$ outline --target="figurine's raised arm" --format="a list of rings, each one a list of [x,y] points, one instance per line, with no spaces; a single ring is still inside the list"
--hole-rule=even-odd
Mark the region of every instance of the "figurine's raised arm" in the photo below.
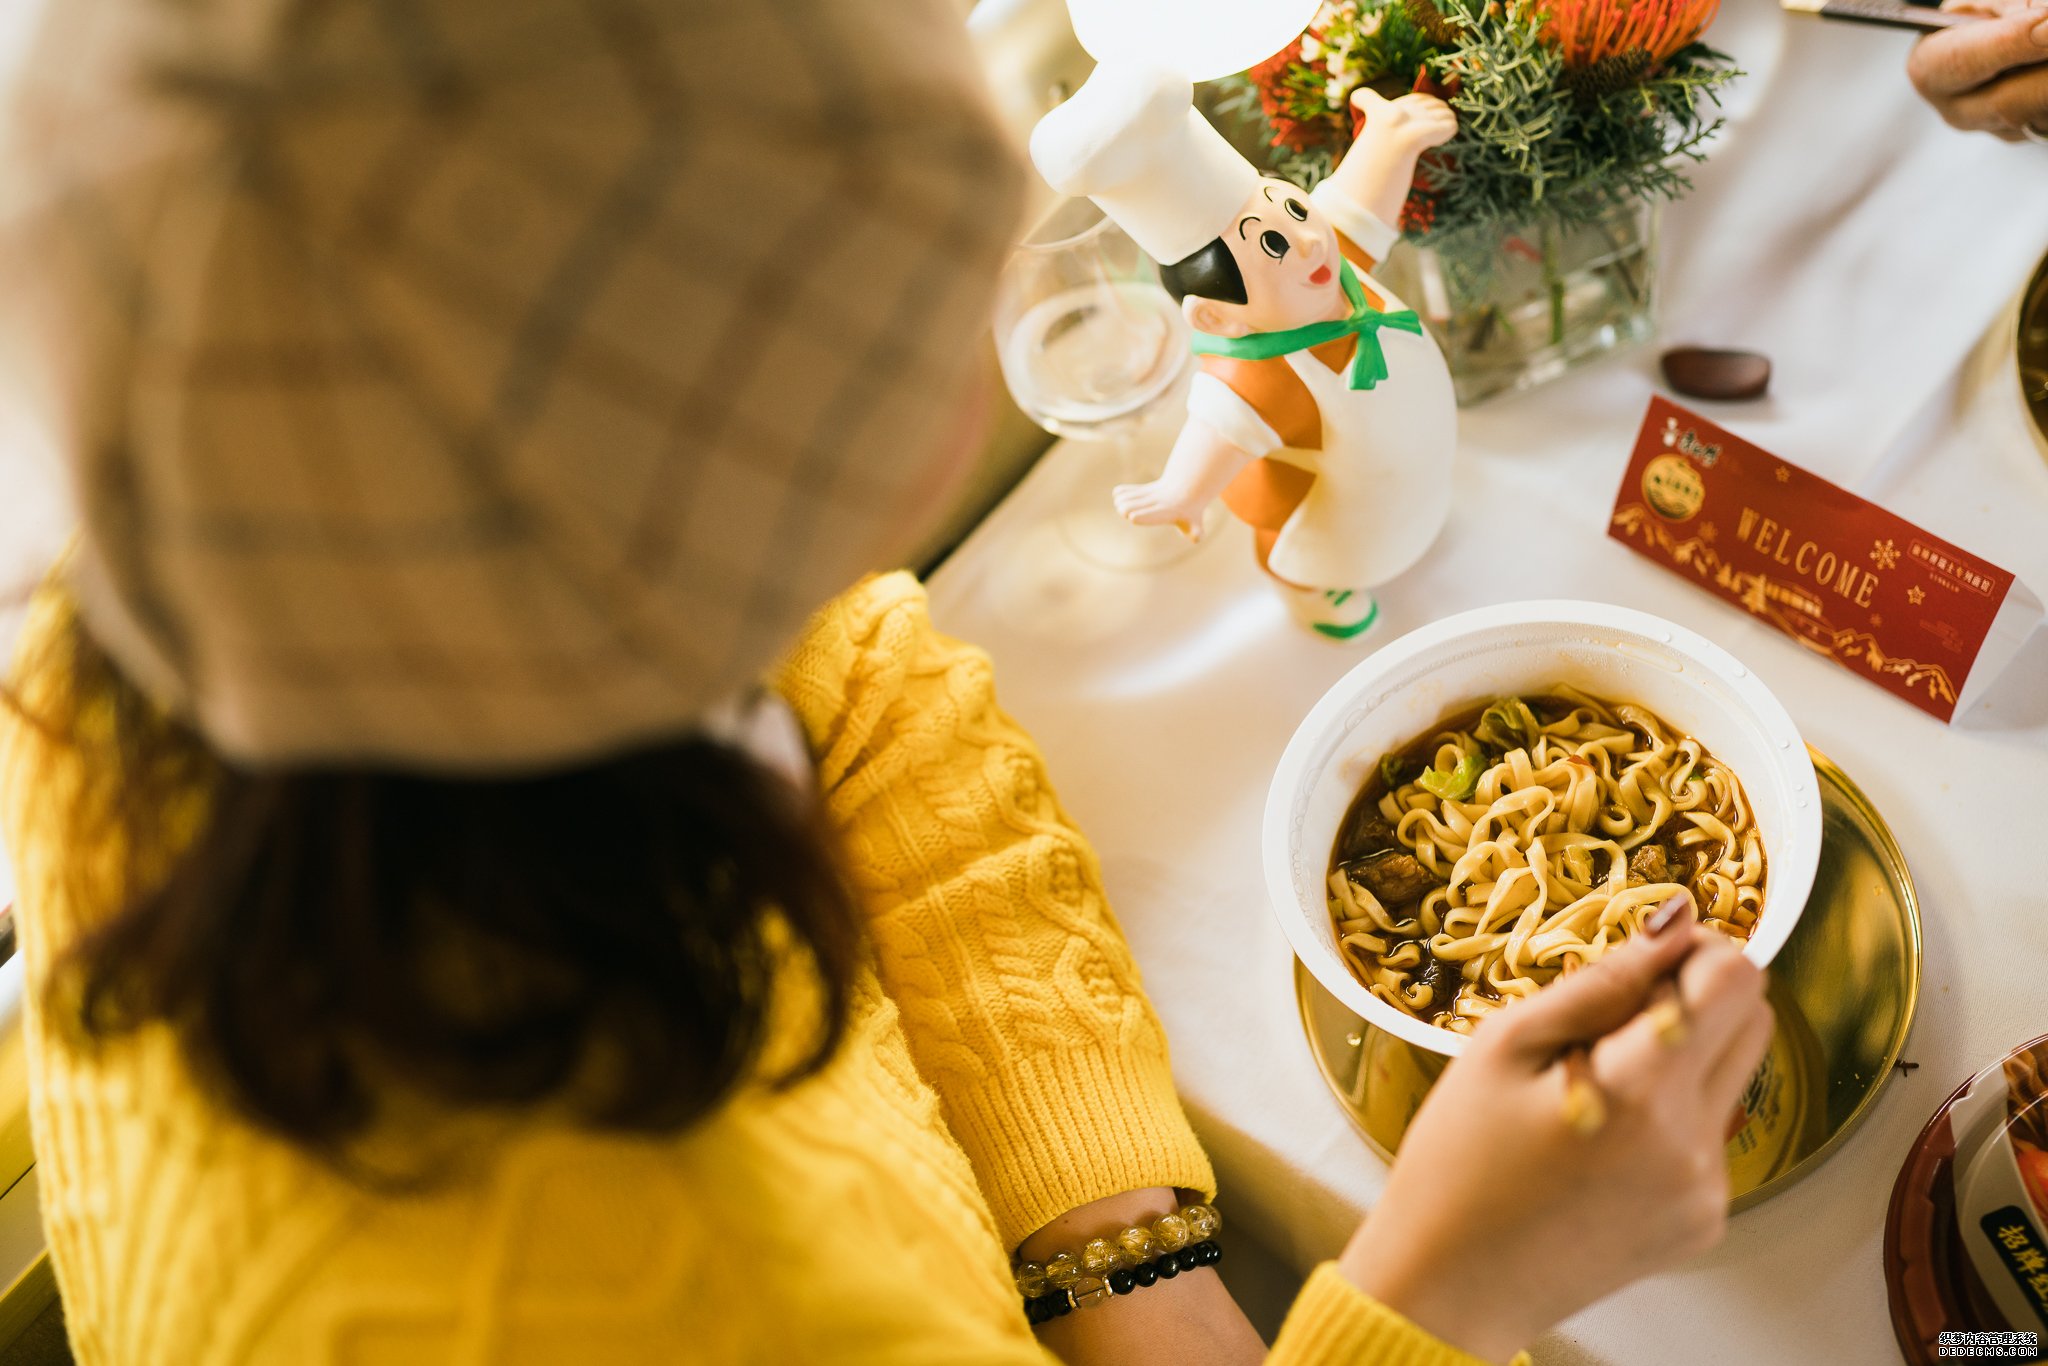
[[[1350,96],[1352,105],[1365,119],[1352,147],[1329,178],[1330,189],[1390,226],[1398,226],[1421,153],[1448,141],[1457,133],[1457,116],[1441,98],[1415,92],[1390,100],[1363,85]]]

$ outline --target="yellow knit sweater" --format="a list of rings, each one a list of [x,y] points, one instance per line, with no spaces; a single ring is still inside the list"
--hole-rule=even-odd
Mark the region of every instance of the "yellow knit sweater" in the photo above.
[[[901,575],[872,580],[820,613],[776,680],[807,729],[831,814],[843,833],[877,952],[845,1046],[822,1075],[787,1092],[750,1091],[690,1134],[658,1140],[607,1136],[536,1118],[494,1128],[479,1155],[418,1195],[371,1192],[228,1116],[192,1080],[168,1031],[155,1027],[89,1054],[71,1051],[40,1005],[50,964],[91,909],[64,904],[57,869],[94,851],[68,847],[57,821],[68,756],[24,727],[8,736],[4,832],[18,864],[34,1132],[47,1233],[80,1363],[438,1364],[756,1362],[1042,1362],[1009,1280],[1006,1251],[1059,1212],[1123,1190],[1162,1185],[1211,1192],[1211,1171],[1175,1100],[1163,1036],[1102,893],[1093,853],[1062,815],[1031,742],[995,705],[987,658],[933,632],[918,585]],[[1468,1361],[1361,1294],[1327,1265],[1312,1278],[1272,1353],[1273,1362],[1446,1366]],[[62,613],[46,604],[29,631],[52,631]],[[44,679],[17,679],[32,703]]]

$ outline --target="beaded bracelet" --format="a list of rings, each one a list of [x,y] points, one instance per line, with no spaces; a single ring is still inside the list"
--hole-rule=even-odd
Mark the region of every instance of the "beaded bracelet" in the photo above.
[[[1213,1236],[1221,1229],[1221,1216],[1212,1206],[1196,1203],[1145,1225],[1130,1226],[1114,1237],[1092,1238],[1078,1253],[1063,1252],[1040,1263],[1024,1261],[1015,1267],[1015,1283],[1023,1298],[1027,1319],[1035,1326],[1083,1307],[1091,1308],[1164,1279],[1220,1261],[1223,1251]]]

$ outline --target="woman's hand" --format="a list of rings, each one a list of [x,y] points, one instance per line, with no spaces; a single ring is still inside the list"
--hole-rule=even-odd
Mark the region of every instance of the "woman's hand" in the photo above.
[[[1679,1262],[1717,1242],[1724,1229],[1728,1191],[1723,1148],[1729,1117],[1769,1044],[1773,1024],[1760,973],[1728,939],[1681,918],[1659,935],[1647,936],[1490,1019],[1439,1081],[1406,1134],[1383,1196],[1342,1255],[1340,1267],[1357,1285],[1438,1337],[1486,1360],[1503,1361],[1555,1323],[1635,1279]],[[1568,1072],[1560,1056],[1576,1046],[1591,1046],[1590,1073],[1605,1098],[1606,1121],[1590,1135],[1575,1132],[1564,1116]],[[1686,1017],[1681,1038],[1646,1010],[1656,987],[1674,974]]]
[[[1984,15],[1984,21],[1962,25],[1924,37],[1913,49],[1907,71],[1916,89],[1952,126],[1968,131],[1988,131],[2007,140],[2020,140],[2028,130],[2048,137],[2048,0],[1950,0],[1943,8]]]

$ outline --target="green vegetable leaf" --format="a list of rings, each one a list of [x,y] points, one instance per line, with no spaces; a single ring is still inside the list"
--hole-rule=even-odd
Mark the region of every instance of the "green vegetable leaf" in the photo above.
[[[1400,787],[1402,771],[1408,766],[1402,755],[1390,751],[1381,757],[1378,768],[1380,778],[1384,786],[1390,791]]]
[[[1527,747],[1541,727],[1530,709],[1519,697],[1509,697],[1497,701],[1486,709],[1475,729],[1475,734],[1482,742],[1504,751]]]
[[[1462,757],[1454,769],[1447,773],[1433,767],[1428,769],[1421,775],[1419,782],[1424,789],[1443,800],[1464,801],[1471,797],[1485,768],[1480,756],[1468,754]]]

